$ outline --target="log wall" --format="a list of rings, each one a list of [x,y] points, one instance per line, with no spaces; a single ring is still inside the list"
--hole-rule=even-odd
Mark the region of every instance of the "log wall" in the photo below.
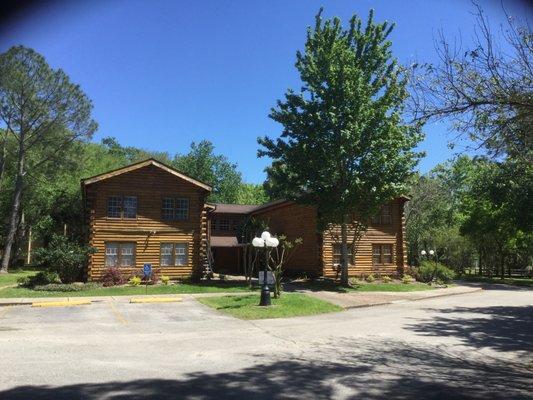
[[[153,165],[144,167],[85,186],[85,195],[87,219],[89,228],[88,243],[98,251],[90,257],[88,272],[88,280],[98,280],[105,270],[105,242],[134,242],[136,246],[135,269],[141,269],[144,263],[151,263],[153,268],[160,268],[160,243],[165,242],[188,243],[188,264],[184,266],[163,267],[160,272],[173,278],[188,277],[200,272],[202,258],[205,254],[205,249],[207,242],[207,217],[204,205],[207,191],[189,182],[172,175]],[[107,218],[107,197],[118,196],[137,196],[137,219]],[[185,197],[189,199],[189,219],[180,221],[163,221],[161,211],[163,197]],[[132,269],[121,268],[126,272]]]

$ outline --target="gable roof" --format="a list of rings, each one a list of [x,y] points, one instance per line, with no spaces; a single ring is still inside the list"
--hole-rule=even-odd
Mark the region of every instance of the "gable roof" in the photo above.
[[[173,168],[168,166],[157,160],[151,158],[146,160],[113,170],[88,178],[82,179],[82,185],[88,185],[126,173],[151,165],[156,167],[203,189],[207,191],[211,191],[212,187],[206,183],[202,182],[180,172]]]

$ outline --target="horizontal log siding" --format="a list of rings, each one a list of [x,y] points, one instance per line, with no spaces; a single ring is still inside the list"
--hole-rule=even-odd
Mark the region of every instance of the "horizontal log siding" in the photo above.
[[[189,242],[189,250],[188,265],[184,266],[161,268],[161,273],[173,278],[190,276],[199,271],[202,256],[205,252],[206,230],[206,214],[204,208],[205,190],[151,165],[146,167],[95,183],[86,187],[86,207],[89,223],[89,244],[98,250],[90,257],[88,275],[89,280],[98,280],[105,269],[105,242],[109,241],[136,242],[135,269],[142,268],[144,263],[151,263],[154,268],[159,268],[160,258],[160,243],[165,242]],[[123,219],[107,218],[107,197],[116,195],[128,195],[137,196],[137,219]],[[189,199],[189,219],[185,221],[163,221],[161,213],[162,197],[185,197]]]
[[[281,206],[256,213],[252,215],[268,222],[270,231],[274,236],[282,233],[291,241],[297,238],[302,238],[302,244],[295,249],[292,256],[285,265],[285,270],[290,273],[295,273],[306,272],[310,274],[322,274],[319,249],[319,237],[317,230],[316,209],[313,207],[289,203],[291,204]]]
[[[357,276],[373,274],[384,275],[395,275],[404,270],[405,261],[405,244],[403,241],[404,220],[403,209],[404,200],[398,199],[390,203],[391,207],[392,223],[389,225],[371,225],[368,229],[364,236],[360,239],[355,257],[355,264],[349,264],[349,276]],[[340,243],[340,225],[331,230],[333,235],[329,232],[325,232],[323,236],[322,256],[322,260],[324,268],[323,275],[329,277],[336,277],[336,271],[333,265],[333,244],[336,243],[333,237],[338,235]],[[373,265],[372,248],[372,244],[392,244],[393,259],[391,264],[379,265]],[[348,244],[353,240],[354,232],[349,230],[348,235]]]

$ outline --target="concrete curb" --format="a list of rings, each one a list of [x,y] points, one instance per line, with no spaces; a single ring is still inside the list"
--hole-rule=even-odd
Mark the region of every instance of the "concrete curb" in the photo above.
[[[259,292],[205,292],[203,293],[186,293],[164,294],[135,295],[93,296],[72,296],[58,297],[14,298],[0,298],[0,307],[7,306],[16,306],[31,305],[37,302],[47,302],[76,301],[87,300],[93,303],[100,303],[120,301],[128,302],[129,303],[131,299],[151,299],[155,298],[162,299],[175,299],[224,296],[240,296],[253,294]],[[164,302],[169,302],[172,300],[165,300]]]
[[[345,310],[359,308],[387,305],[390,304],[398,304],[417,301],[426,300],[437,298],[459,295],[474,293],[484,290],[483,288],[476,288],[474,289],[457,292],[437,294],[430,296],[426,296],[418,298],[394,300],[377,303],[371,304],[365,304],[349,306],[343,307]]]

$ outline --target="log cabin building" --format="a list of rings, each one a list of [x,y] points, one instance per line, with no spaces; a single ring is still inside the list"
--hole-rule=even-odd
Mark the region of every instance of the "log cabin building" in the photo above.
[[[340,246],[335,239],[338,233],[334,227],[326,232],[317,231],[317,208],[285,200],[278,200],[262,205],[245,205],[208,203],[207,198],[211,191],[210,185],[194,179],[154,159],[148,160],[82,180],[82,187],[85,209],[88,244],[97,250],[90,258],[87,271],[88,280],[99,280],[107,268],[116,267],[127,273],[142,269],[144,264],[149,264],[171,278],[199,277],[207,266],[216,272],[242,275],[243,244],[239,233],[242,226],[251,218],[263,220],[273,235],[284,235],[290,240],[301,237],[303,241],[285,266],[286,274],[315,276],[336,277],[340,263]],[[359,243],[357,252],[350,251],[349,276],[374,274],[394,275],[403,272],[406,262],[404,211],[405,197],[399,197],[384,205]],[[353,232],[349,232],[349,242],[353,237]]]

